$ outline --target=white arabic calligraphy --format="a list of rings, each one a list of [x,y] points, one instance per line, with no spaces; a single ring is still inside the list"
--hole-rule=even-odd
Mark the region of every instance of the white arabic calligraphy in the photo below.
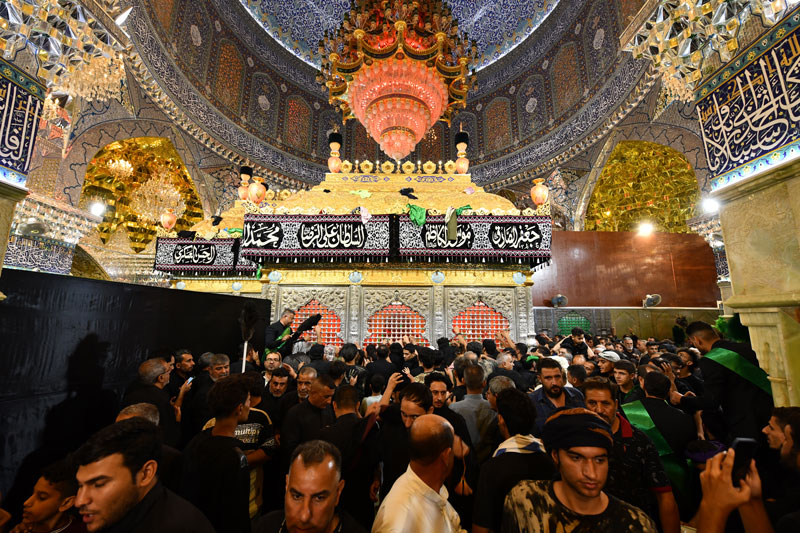
[[[721,174],[785,145],[800,137],[800,47],[797,30],[713,92],[710,97],[698,103],[697,109],[708,165],[713,174]]]
[[[540,248],[541,240],[542,237],[537,224],[493,224],[490,231],[490,240],[492,245],[495,249],[510,250],[535,250]]]
[[[365,225],[359,222],[333,222],[329,223],[322,223],[302,224],[298,231],[299,246],[304,249],[317,248],[329,249],[342,248],[363,248],[366,242],[367,234]]]
[[[217,255],[217,251],[214,245],[206,243],[196,243],[194,244],[180,244],[176,245],[173,255],[174,262],[178,265],[184,264],[205,265],[213,265]]]

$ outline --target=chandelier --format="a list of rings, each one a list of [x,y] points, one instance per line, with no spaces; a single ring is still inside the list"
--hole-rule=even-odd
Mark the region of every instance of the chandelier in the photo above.
[[[478,54],[475,40],[470,44],[465,33],[461,33],[450,9],[437,0],[354,0],[351,10],[344,18],[342,25],[335,33],[326,34],[319,44],[322,67],[316,81],[328,87],[330,103],[338,106],[345,120],[355,117],[389,157],[399,160],[409,155],[431,126],[439,119],[449,122],[457,108],[466,106],[466,95],[474,80],[474,71],[469,75],[469,67]]]
[[[715,52],[722,63],[729,62],[738,52],[740,47],[739,38],[740,29],[753,16],[759,16],[763,25],[769,27],[778,23],[800,0],[660,0],[651,14],[639,28],[624,48],[638,58],[650,59],[663,76],[663,86],[670,100],[691,101],[694,96],[694,90],[706,73],[705,63]]]
[[[160,220],[162,214],[169,212],[175,214],[179,219],[185,211],[185,205],[179,192],[166,172],[160,172],[157,176],[150,179],[140,186],[136,192],[132,194],[131,207],[139,216],[152,223]]]

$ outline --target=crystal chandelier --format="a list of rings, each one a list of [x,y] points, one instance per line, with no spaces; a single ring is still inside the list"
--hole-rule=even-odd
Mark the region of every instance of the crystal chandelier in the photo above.
[[[142,185],[132,195],[130,206],[139,216],[152,223],[159,221],[162,215],[170,210],[179,218],[185,212],[185,205],[179,192],[166,172],[161,172]]]
[[[317,81],[329,88],[329,102],[339,107],[345,120],[356,117],[389,157],[399,160],[407,156],[435,122],[440,119],[449,122],[457,108],[466,106],[466,95],[474,80],[474,72],[469,75],[469,67],[477,55],[477,47],[474,41],[470,44],[465,33],[461,33],[448,7],[436,0],[354,0],[351,10],[336,33],[326,35],[319,43],[322,65]]]
[[[124,159],[116,159],[108,162],[106,166],[111,174],[117,179],[121,179],[128,178],[133,174],[133,167],[130,162]]]
[[[665,89],[670,99],[689,102],[693,99],[693,91],[702,79],[704,63],[712,54],[717,53],[722,63],[730,61],[739,50],[738,33],[751,16],[758,15],[765,26],[775,26],[793,7],[800,4],[800,0],[660,0],[655,9],[633,36],[625,48],[637,58],[650,59],[663,75]]]

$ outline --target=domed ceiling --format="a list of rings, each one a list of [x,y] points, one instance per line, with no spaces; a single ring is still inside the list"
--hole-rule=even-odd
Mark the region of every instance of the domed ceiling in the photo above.
[[[559,0],[496,0],[489,2],[470,0],[450,0],[445,3],[450,7],[461,29],[477,42],[479,60],[475,66],[478,70],[503,57],[533,33],[558,4]],[[268,33],[273,38],[298,58],[315,67],[319,67],[321,61],[316,46],[326,31],[335,31],[341,24],[343,17],[350,9],[351,0],[239,0]]]
[[[328,102],[328,95],[316,82],[315,43],[325,30],[336,28],[349,5],[347,0],[130,0],[135,7],[126,26],[135,47],[132,72],[154,102],[184,130],[237,165],[248,161],[261,169],[269,182],[296,188],[322,181],[328,155],[327,134],[342,118]],[[467,107],[456,116],[451,127],[438,121],[407,159],[441,161],[456,158],[452,138],[461,127],[470,133],[471,172],[477,184],[486,185],[534,171],[558,158],[569,157],[591,145],[632,108],[631,100],[653,84],[646,62],[619,51],[619,36],[644,2],[640,0],[499,0],[492,2],[453,0],[447,1],[462,28],[478,41],[482,55],[476,90],[469,91]],[[359,122],[350,119],[343,128],[342,159],[387,159]]]

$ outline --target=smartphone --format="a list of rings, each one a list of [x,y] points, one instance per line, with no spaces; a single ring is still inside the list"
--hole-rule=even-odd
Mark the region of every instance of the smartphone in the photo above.
[[[187,379],[187,383],[191,383],[193,381],[194,377],[192,377],[194,376],[190,377]]]
[[[744,479],[749,469],[752,460],[758,447],[758,443],[755,439],[749,438],[736,438],[733,442],[731,446],[735,452],[734,463],[732,471],[732,479],[734,487],[739,487],[739,481]]]

